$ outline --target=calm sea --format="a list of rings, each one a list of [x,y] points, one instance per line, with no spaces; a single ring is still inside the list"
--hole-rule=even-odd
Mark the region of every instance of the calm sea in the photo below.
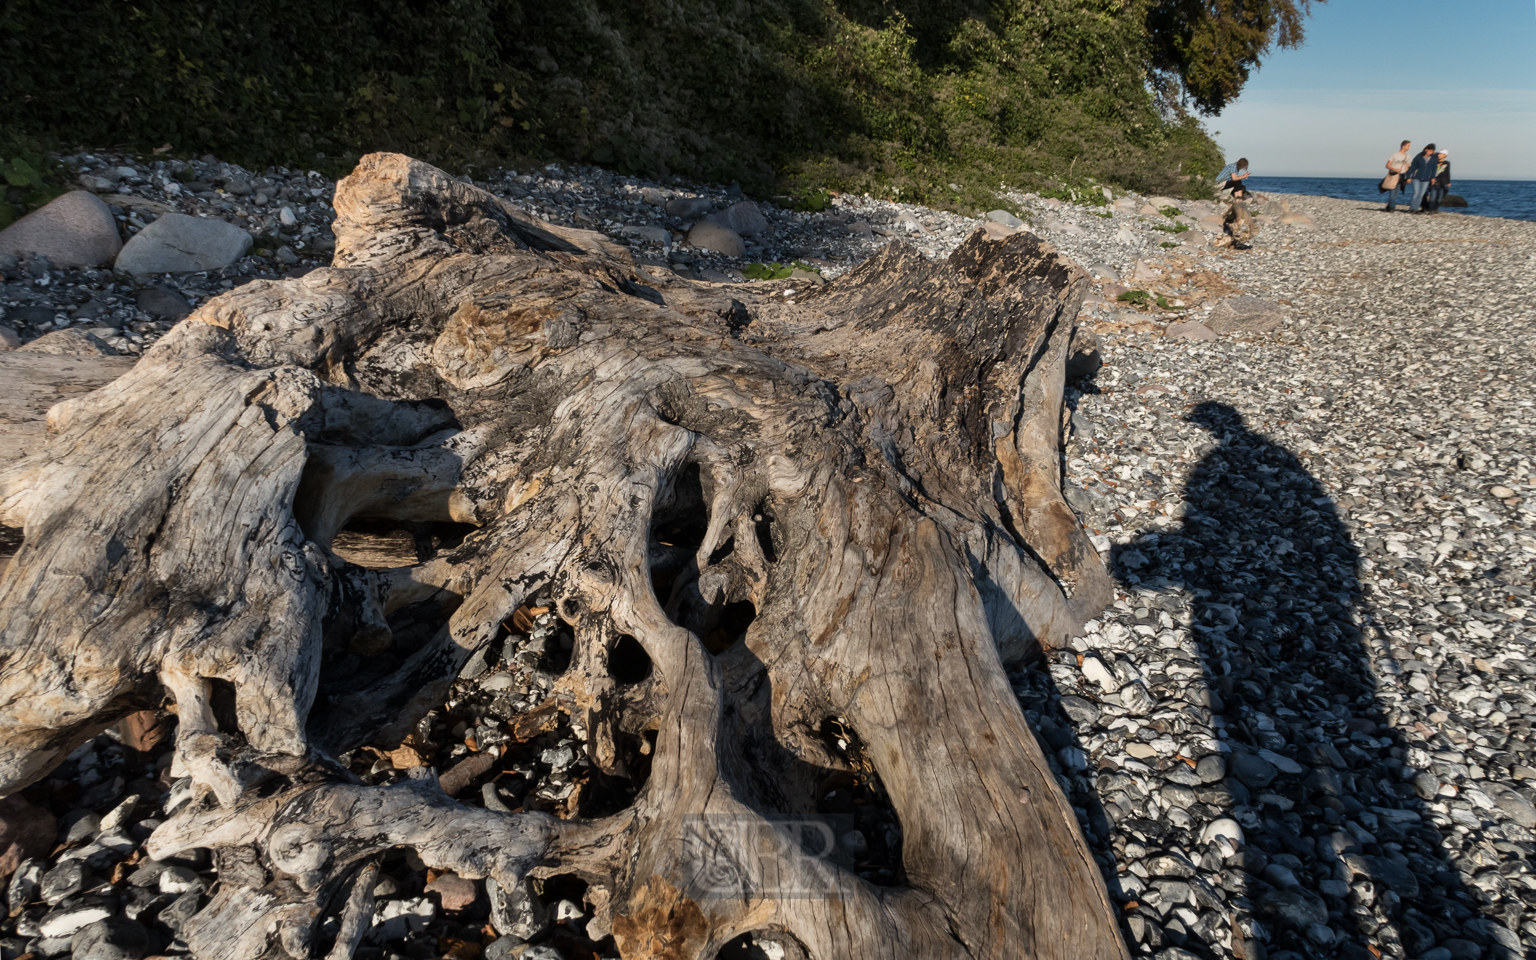
[[[1443,208],[1466,214],[1527,220],[1536,220],[1536,181],[1453,180],[1451,192],[1466,198],[1468,208]],[[1385,207],[1385,195],[1377,192],[1377,179],[1262,177],[1255,175],[1251,180],[1254,189],[1260,192],[1307,194],[1365,201]],[[1411,192],[1399,195],[1399,207],[1411,196]]]

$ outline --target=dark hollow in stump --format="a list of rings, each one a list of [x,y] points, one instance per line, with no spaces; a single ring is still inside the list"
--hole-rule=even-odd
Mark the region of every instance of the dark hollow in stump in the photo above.
[[[646,273],[603,236],[534,223],[493,196],[401,155],[372,154],[337,188],[336,264],[291,281],[249,283],[201,307],[114,384],[51,409],[47,447],[0,474],[0,522],[25,534],[0,593],[0,796],[34,783],[84,740],[132,713],[175,700],[177,760],[200,794],[151,836],[151,856],[210,846],[235,866],[182,934],[200,958],[312,957],[325,910],[345,913],[332,956],[346,956],[368,927],[378,855],[409,846],[430,866],[513,888],[527,876],[577,875],[597,908],[588,935],[611,935],[623,957],[706,958],[746,931],[777,938],[793,956],[1120,958],[1127,955],[1098,870],[1010,688],[1003,665],[1059,645],[1111,597],[1109,578],[1059,488],[1064,368],[1086,276],[1034,236],[972,237],[943,263],[895,242],[837,283],[702,284]],[[576,637],[553,703],[586,733],[596,768],[622,773],[621,737],[654,735],[649,777],[627,810],[589,821],[468,807],[446,796],[428,767],[396,786],[363,785],[331,758],[365,745],[397,745],[526,600],[542,590]],[[788,825],[816,820],[816,786],[841,767],[820,733],[833,716],[860,741],[901,819],[904,886],[874,886],[847,867],[784,843]],[[331,549],[349,523],[474,525],[462,542],[426,558],[357,566]],[[433,599],[452,615],[391,673],[320,683],[321,666],[389,647],[391,613]],[[238,727],[220,727],[211,704],[216,680],[233,685]],[[696,533],[686,546],[657,537],[662,519]],[[659,593],[651,567],[685,550]]]

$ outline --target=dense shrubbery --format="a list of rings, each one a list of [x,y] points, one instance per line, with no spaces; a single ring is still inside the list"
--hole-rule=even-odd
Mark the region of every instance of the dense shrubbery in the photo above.
[[[557,4],[504,0],[309,0],[301,4],[256,0],[83,0],[67,8],[37,0],[3,0],[0,15],[0,123],[59,146],[116,144],[143,151],[169,142],[178,154],[209,152],[248,163],[312,163],[335,171],[370,149],[399,149],[450,166],[517,156],[568,158],[640,172],[738,181],[755,193],[814,185],[852,188],[944,205],[980,206],[997,186],[1098,180],[1151,191],[1178,190],[1181,176],[1216,172],[1216,147],[1193,120],[1163,120],[1147,88],[1146,0],[573,0]]]

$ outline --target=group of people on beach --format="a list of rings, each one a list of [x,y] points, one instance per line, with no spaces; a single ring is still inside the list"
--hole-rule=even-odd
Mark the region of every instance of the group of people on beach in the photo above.
[[[1398,200],[1398,193],[1412,187],[1412,196],[1409,211],[1415,213],[1437,213],[1450,188],[1450,165],[1447,151],[1437,150],[1435,144],[1429,143],[1423,151],[1411,157],[1411,141],[1403,140],[1398,151],[1386,163],[1387,174],[1379,185],[1379,191],[1387,195],[1385,212],[1395,212]]]
[[[1387,174],[1379,184],[1378,191],[1386,194],[1385,212],[1395,212],[1399,193],[1413,188],[1409,209],[1413,213],[1438,213],[1442,203],[1449,194],[1451,182],[1451,169],[1447,151],[1439,149],[1431,142],[1419,154],[1413,155],[1411,141],[1403,140],[1398,151],[1386,163]],[[1217,188],[1235,200],[1247,199],[1248,193],[1245,181],[1251,176],[1248,159],[1241,158],[1223,169],[1216,178]]]

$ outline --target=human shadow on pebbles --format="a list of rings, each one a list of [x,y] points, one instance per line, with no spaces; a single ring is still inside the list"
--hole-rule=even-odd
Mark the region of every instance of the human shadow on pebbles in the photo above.
[[[1196,927],[1182,948],[1212,955],[1268,959],[1510,956],[1492,937],[1473,937],[1480,906],[1446,858],[1447,839],[1433,825],[1402,762],[1407,746],[1378,699],[1362,628],[1369,628],[1370,612],[1362,606],[1358,552],[1325,489],[1289,450],[1247,427],[1240,413],[1224,403],[1204,402],[1188,415],[1220,442],[1191,472],[1182,491],[1187,508],[1181,529],[1145,534],[1113,554],[1117,575],[1130,592],[1181,593],[1190,600],[1190,626],[1203,661],[1204,684],[1211,725],[1223,742],[1224,778],[1205,778],[1186,828],[1189,846],[1238,929],[1231,945],[1201,941]],[[1152,894],[1127,911],[1164,926],[1178,912]],[[1203,775],[1222,768],[1204,757],[1192,757]],[[1213,818],[1227,818],[1227,827],[1212,830]]]

